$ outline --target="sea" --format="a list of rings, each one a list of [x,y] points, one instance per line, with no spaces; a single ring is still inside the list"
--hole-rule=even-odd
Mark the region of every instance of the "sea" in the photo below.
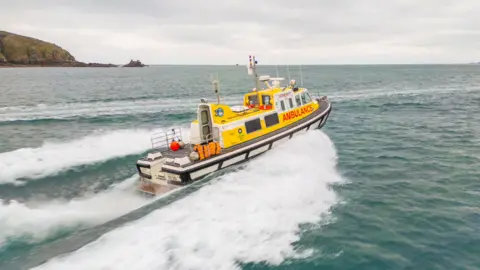
[[[259,73],[284,77],[287,84],[291,78],[315,96],[327,96],[334,108],[323,129],[309,131],[254,159],[209,176],[191,185],[160,197],[145,197],[135,192],[136,161],[151,150],[150,136],[155,132],[181,126],[183,136],[189,137],[189,122],[196,117],[196,107],[202,98],[216,102],[211,79],[220,80],[220,102],[232,105],[242,104],[242,95],[255,86],[245,66],[152,66],[139,68],[0,68],[0,269],[70,270],[143,269],[207,270],[228,269],[345,269],[420,269],[472,270],[480,267],[480,65],[359,65],[315,66],[259,66]]]

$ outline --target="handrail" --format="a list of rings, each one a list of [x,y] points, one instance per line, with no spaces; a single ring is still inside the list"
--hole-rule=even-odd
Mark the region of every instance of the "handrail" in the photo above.
[[[175,140],[179,141],[183,141],[182,133],[181,128],[177,127],[175,127],[165,131],[156,132],[151,135],[151,139],[152,149],[165,150],[170,150],[169,146],[172,141]]]
[[[201,137],[192,137],[197,140],[201,142],[200,144],[204,143],[205,141],[208,142],[219,142],[219,140],[216,140],[214,136],[213,131],[212,133],[205,135],[203,141]],[[193,150],[193,147],[195,147],[195,145],[191,143],[189,144],[190,150],[194,151]],[[189,140],[192,141],[192,139]]]

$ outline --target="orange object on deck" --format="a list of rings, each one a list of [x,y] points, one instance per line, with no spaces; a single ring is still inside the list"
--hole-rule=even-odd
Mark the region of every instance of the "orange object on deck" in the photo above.
[[[203,149],[205,157],[205,158],[209,158],[211,154],[210,155],[210,150],[208,146],[209,145],[203,145]]]
[[[180,148],[180,144],[176,141],[172,141],[170,145],[170,149],[173,151],[178,151]]]
[[[208,144],[209,150],[210,155],[216,155],[216,146],[215,142],[211,142]]]
[[[197,152],[199,155],[199,160],[203,160],[205,158],[203,148],[201,145],[197,144],[196,146],[195,144],[194,151],[198,151]]]

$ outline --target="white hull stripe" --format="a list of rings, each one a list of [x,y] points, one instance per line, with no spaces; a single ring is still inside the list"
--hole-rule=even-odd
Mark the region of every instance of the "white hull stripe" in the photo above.
[[[262,153],[268,150],[270,146],[269,144],[268,144],[264,146],[256,149],[255,150],[251,150],[249,153],[249,157],[252,157]]]
[[[229,159],[223,162],[222,166],[220,167],[224,168],[234,164],[238,162],[242,161],[246,159],[246,154],[242,154],[242,155]]]
[[[218,164],[214,164],[214,165],[204,168],[194,172],[190,173],[190,177],[193,181],[194,180],[206,175],[215,171],[218,169]]]

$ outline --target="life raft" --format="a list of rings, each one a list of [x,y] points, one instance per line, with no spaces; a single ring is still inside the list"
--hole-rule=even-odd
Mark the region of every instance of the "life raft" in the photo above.
[[[195,145],[193,150],[198,153],[199,159],[200,160],[202,160],[221,153],[221,146],[219,142],[210,142],[210,143],[203,145],[199,144]]]

